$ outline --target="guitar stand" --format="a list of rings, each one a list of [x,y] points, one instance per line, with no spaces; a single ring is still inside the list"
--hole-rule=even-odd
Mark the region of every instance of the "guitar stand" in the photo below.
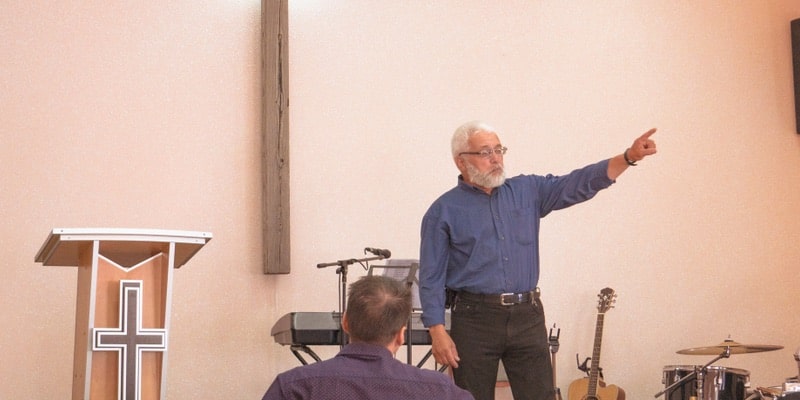
[[[582,364],[579,360],[579,354],[576,353],[576,357],[577,369],[584,372],[589,378],[591,375],[590,371],[590,367],[587,365],[590,360],[591,362],[592,358],[591,357],[587,357]],[[598,375],[601,380],[604,379],[602,369],[603,368],[598,366]]]
[[[718,356],[706,364],[699,368],[695,368],[693,372],[681,378],[681,379],[670,385],[660,392],[655,394],[656,399],[668,391],[678,386],[680,386],[690,379],[696,377],[696,399],[704,399],[703,395],[704,375],[710,365],[721,359],[730,357],[731,351],[730,347],[726,347],[724,351]]]
[[[548,342],[551,355],[551,362],[553,378],[554,396],[554,400],[562,400],[562,397],[560,389],[557,384],[556,371],[556,353],[558,352],[559,346],[560,328],[556,328],[555,323],[549,332],[549,338]],[[554,329],[558,329],[554,335],[553,333]]]

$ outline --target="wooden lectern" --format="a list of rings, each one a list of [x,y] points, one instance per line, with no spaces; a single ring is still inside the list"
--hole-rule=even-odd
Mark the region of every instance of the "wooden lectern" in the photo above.
[[[169,329],[173,270],[182,266],[212,238],[211,233],[183,231],[109,228],[105,229],[83,228],[79,229],[53,229],[34,258],[46,266],[78,266],[72,399],[116,399],[121,400],[164,399],[166,392],[167,342]]]

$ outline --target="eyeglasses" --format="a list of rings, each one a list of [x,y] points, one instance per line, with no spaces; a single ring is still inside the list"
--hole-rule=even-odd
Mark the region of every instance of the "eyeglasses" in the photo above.
[[[459,156],[464,154],[471,155],[477,155],[483,158],[489,158],[493,155],[502,156],[508,151],[507,147],[500,147],[492,149],[484,149],[480,151],[472,152],[463,152],[459,153]]]

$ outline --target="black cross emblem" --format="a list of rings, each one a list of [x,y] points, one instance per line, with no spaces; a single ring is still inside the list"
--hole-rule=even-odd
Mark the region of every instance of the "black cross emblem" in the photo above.
[[[141,352],[146,351],[166,351],[166,329],[145,329],[141,328],[142,288],[142,280],[120,280],[120,295],[119,328],[93,328],[93,351],[116,351],[118,355],[118,400],[140,400],[141,375]]]

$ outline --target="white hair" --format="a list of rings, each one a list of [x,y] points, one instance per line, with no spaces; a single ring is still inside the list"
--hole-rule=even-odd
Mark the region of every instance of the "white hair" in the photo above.
[[[493,127],[482,121],[471,121],[459,126],[454,133],[451,140],[451,149],[453,158],[456,158],[460,152],[468,151],[468,141],[471,136],[478,133],[497,133]]]

